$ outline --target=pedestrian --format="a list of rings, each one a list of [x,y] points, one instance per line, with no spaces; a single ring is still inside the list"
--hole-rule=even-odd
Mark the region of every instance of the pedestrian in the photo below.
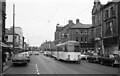
[[[5,52],[3,52],[2,57],[3,66],[5,66],[6,60],[6,56]]]

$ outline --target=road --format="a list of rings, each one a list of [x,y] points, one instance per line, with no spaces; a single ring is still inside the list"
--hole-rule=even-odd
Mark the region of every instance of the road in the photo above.
[[[39,55],[32,55],[31,57],[31,61],[27,64],[29,65],[23,66],[25,65],[21,66],[15,66],[15,67],[13,66],[9,69],[7,71],[6,70],[4,74],[118,74],[118,68],[114,67],[106,66],[98,64],[92,63],[87,62],[86,60],[82,60],[80,64],[67,62],[55,60],[54,58],[43,56],[45,55],[41,54]]]

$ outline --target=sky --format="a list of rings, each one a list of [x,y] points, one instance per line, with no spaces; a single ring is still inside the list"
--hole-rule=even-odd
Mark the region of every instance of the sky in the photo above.
[[[41,44],[47,40],[50,41],[48,40],[54,41],[54,34],[56,29],[56,25],[59,23],[62,26],[66,25],[68,22],[68,20],[73,20],[74,24],[77,18],[79,19],[81,23],[86,24],[92,24],[91,12],[93,7],[94,1],[95,0],[6,0],[6,28],[10,28],[13,24],[13,4],[15,4],[15,26],[17,27],[21,27],[23,31],[23,34],[25,38],[25,41],[31,46],[40,46]],[[100,0],[102,4],[106,4],[109,0]]]

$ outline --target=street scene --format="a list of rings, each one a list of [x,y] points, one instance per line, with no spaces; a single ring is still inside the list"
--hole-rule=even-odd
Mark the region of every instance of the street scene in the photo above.
[[[73,1],[73,0],[69,1],[65,0],[37,0],[33,1],[33,0],[28,1],[20,0],[16,1],[12,0],[11,1],[5,0],[0,0],[0,67],[0,72],[2,76],[7,75],[12,75],[22,74],[26,75],[55,74],[67,74],[90,75],[88,74],[95,75],[111,75],[119,76],[120,68],[120,29],[119,31],[120,25],[120,0],[90,0],[86,1],[77,0]]]

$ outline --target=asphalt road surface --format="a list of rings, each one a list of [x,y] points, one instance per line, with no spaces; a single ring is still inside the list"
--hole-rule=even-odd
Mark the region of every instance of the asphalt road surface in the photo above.
[[[53,58],[45,56],[42,54],[38,55],[32,55],[30,59],[30,61],[26,66],[24,65],[14,66],[16,67],[12,66],[11,68],[4,72],[6,73],[3,74],[118,74],[118,69],[117,67],[113,67],[101,65],[100,64],[90,63],[85,60],[82,60],[80,64],[79,64],[72,62],[73,63],[61,61],[56,60]]]

